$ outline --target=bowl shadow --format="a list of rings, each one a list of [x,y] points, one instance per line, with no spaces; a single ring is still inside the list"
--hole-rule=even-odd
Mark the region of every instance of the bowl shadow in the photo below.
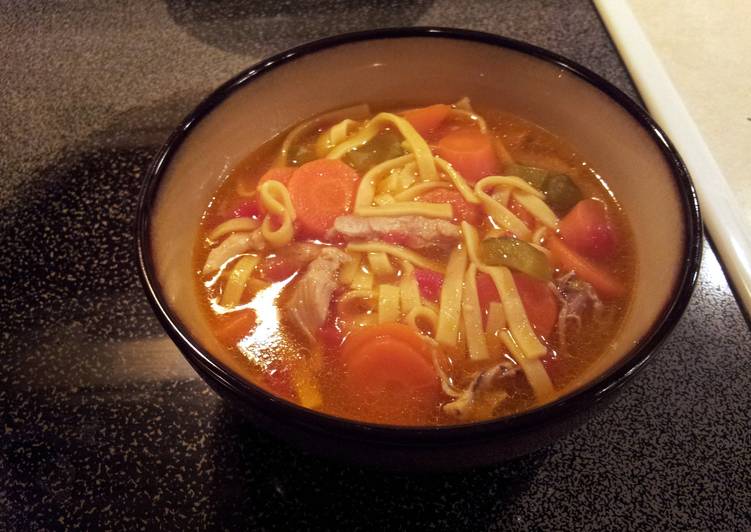
[[[484,528],[497,525],[498,520],[508,519],[511,527],[513,516],[502,512],[515,499],[525,493],[549,453],[545,449],[497,466],[450,473],[396,473],[341,463],[305,453],[258,430],[232,407],[222,402],[215,413],[216,429],[213,433],[214,476],[211,497],[214,502],[212,525],[224,529],[252,523],[254,528],[293,529],[421,529],[432,528],[456,530]]]

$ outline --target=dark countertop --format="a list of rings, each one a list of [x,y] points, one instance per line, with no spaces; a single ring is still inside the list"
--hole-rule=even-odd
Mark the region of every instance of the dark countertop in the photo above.
[[[440,25],[477,29],[523,39],[566,55],[603,75],[631,95],[636,94],[592,5],[581,1],[452,2],[435,0],[301,3],[275,1],[204,3],[192,0],[168,0],[157,2],[0,3],[0,117],[1,268],[0,303],[3,360],[0,369],[0,412],[3,432],[0,456],[0,528],[18,530],[73,528],[117,529],[194,528],[301,529],[614,529],[676,528],[742,530],[751,526],[751,336],[712,250],[706,246],[700,282],[687,312],[653,361],[608,409],[566,438],[533,455],[493,468],[447,475],[399,475],[360,469],[307,456],[256,431],[206,387],[167,339],[148,306],[136,274],[132,227],[140,183],[150,159],[182,116],[223,80],[263,57],[299,43],[329,34],[381,26]]]

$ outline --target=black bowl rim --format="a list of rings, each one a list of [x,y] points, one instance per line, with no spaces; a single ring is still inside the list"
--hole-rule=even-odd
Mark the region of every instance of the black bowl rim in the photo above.
[[[136,241],[140,277],[148,298],[160,322],[189,362],[210,373],[213,379],[253,403],[263,402],[268,413],[311,429],[333,433],[339,438],[375,440],[403,446],[445,444],[510,436],[542,426],[552,419],[567,417],[600,401],[627,382],[650,360],[656,349],[675,326],[687,306],[697,280],[702,250],[702,225],[698,200],[688,172],[679,154],[663,131],[644,109],[611,83],[587,68],[565,57],[525,42],[489,33],[446,27],[407,27],[403,28],[387,28],[343,34],[303,44],[256,63],[220,86],[200,103],[171,135],[154,160],[145,177],[136,217]],[[368,423],[313,411],[278,397],[240,377],[199,345],[169,308],[156,278],[151,249],[150,216],[159,186],[172,158],[198,122],[235,91],[275,68],[312,53],[341,45],[369,40],[407,38],[412,37],[451,39],[476,42],[513,50],[556,65],[594,86],[627,111],[644,129],[660,149],[674,176],[682,202],[685,236],[682,268],[673,288],[673,295],[659,314],[659,318],[622,360],[594,381],[547,404],[516,414],[486,421],[445,426],[403,426]]]

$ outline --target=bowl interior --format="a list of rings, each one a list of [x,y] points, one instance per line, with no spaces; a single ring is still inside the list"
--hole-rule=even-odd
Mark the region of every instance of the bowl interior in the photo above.
[[[195,126],[174,154],[158,187],[151,217],[151,239],[156,280],[172,313],[187,326],[194,339],[210,353],[220,350],[199,310],[192,278],[192,254],[200,218],[216,189],[237,163],[262,143],[304,119],[331,109],[362,102],[375,104],[449,102],[466,95],[475,103],[515,113],[566,139],[605,180],[627,214],[633,230],[637,257],[637,276],[632,303],[619,333],[601,358],[570,387],[581,387],[623,358],[648,333],[673,296],[683,268],[686,231],[681,196],[670,167],[652,137],[632,115],[599,89],[557,64],[511,49],[475,41],[430,37],[401,37],[344,43],[301,56],[271,68],[234,91]],[[238,361],[222,359],[231,368]]]

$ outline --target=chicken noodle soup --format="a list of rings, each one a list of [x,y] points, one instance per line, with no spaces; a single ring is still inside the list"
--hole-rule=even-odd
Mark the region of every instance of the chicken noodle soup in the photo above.
[[[366,104],[328,112],[303,123],[253,153],[227,179],[206,211],[195,253],[196,285],[215,336],[227,349],[221,356],[242,358],[247,378],[274,394],[309,408],[358,420],[401,425],[457,424],[507,415],[553,399],[600,354],[616,332],[629,299],[634,276],[633,246],[625,217],[599,176],[564,142],[524,119],[495,110],[475,110],[467,98],[456,103],[374,112]]]

